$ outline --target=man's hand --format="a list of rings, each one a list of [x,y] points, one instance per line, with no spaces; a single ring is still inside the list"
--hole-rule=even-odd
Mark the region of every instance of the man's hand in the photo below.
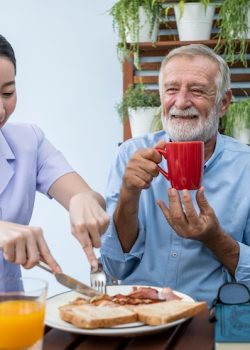
[[[93,248],[96,247],[96,248],[100,247],[100,235],[105,232],[108,226],[109,222],[109,218],[107,214],[98,202],[95,196],[93,190],[88,192],[80,193],[73,196],[70,201],[69,208],[70,217],[72,234],[77,238],[85,252],[89,262],[91,266],[95,269],[97,268],[98,262]]]
[[[184,238],[198,240],[202,242],[208,249],[210,249],[217,258],[227,269],[234,276],[239,259],[239,250],[240,252],[239,244],[230,235],[223,231],[219,223],[214,211],[207,201],[204,194],[204,188],[201,187],[197,192],[196,197],[197,203],[201,212],[198,215],[193,205],[191,197],[187,190],[182,190],[182,203],[177,191],[178,190],[172,189],[168,190],[169,204],[169,208],[161,201],[157,202],[168,222],[178,235]]]
[[[196,199],[201,213],[197,213],[194,207],[189,191],[184,189],[182,192],[182,198],[180,198],[177,190],[172,188],[168,190],[169,204],[169,208],[161,201],[157,202],[168,222],[175,231],[180,237],[204,241],[214,239],[217,233],[220,229],[219,223],[214,211],[210,206],[207,201],[204,194],[204,189],[201,187],[196,194]]]
[[[53,257],[43,236],[42,228],[22,225],[4,221],[0,221],[0,248],[3,252],[3,255],[6,260],[13,263],[22,265],[24,268],[29,269],[33,267],[41,260],[47,263],[51,268],[53,272],[62,272],[60,267]]]
[[[140,195],[142,189],[147,189],[154,177],[155,177],[160,173],[157,166],[161,161],[162,157],[156,149],[152,148],[137,150],[127,164],[125,171],[118,201],[114,214],[114,222],[120,242],[124,252],[129,252],[137,238],[139,225],[138,220],[138,211]],[[166,144],[164,141],[160,141],[155,147],[162,147]]]
[[[159,152],[152,148],[144,149],[136,151],[129,161],[127,166],[125,172],[123,180],[123,187],[129,191],[133,191],[138,192],[149,187],[151,182],[159,173],[157,166],[158,162],[159,164],[162,158]]]

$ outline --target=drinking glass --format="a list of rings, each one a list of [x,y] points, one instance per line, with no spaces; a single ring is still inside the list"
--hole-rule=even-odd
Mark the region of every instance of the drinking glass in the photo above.
[[[42,350],[42,344],[44,329],[44,324],[47,289],[47,282],[38,278],[22,277],[24,278],[0,280],[0,350]]]

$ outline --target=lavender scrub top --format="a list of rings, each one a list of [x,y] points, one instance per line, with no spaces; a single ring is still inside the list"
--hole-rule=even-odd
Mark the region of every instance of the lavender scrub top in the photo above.
[[[57,179],[65,174],[74,171],[67,162],[64,157],[45,137],[43,132],[36,125],[32,125],[19,123],[7,123],[0,131],[0,220],[7,221],[24,225],[28,225],[32,215],[36,191],[40,192],[51,198],[48,194],[48,190]],[[7,278],[13,277],[17,280],[21,274],[19,265],[12,264],[4,259],[0,249],[0,285],[0,289],[3,290],[4,280]]]

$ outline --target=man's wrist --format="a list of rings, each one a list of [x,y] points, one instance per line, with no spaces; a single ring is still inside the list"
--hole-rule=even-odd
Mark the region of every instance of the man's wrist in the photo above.
[[[231,236],[221,229],[218,229],[215,233],[211,239],[207,239],[202,242],[218,259],[227,269],[232,276],[234,276],[237,266],[239,259],[240,252],[240,248],[238,242],[231,237]]]
[[[225,232],[220,228],[218,228],[218,229],[210,231],[206,236],[200,239],[200,240],[203,244],[209,248],[214,245],[218,245],[218,243],[220,240],[224,240],[225,236],[227,236]]]

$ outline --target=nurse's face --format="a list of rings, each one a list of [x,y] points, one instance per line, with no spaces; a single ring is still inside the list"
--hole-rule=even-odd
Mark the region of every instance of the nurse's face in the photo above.
[[[5,124],[9,117],[13,112],[15,110],[17,97],[16,98],[15,77],[15,71],[13,63],[6,57],[0,56],[0,128]]]

